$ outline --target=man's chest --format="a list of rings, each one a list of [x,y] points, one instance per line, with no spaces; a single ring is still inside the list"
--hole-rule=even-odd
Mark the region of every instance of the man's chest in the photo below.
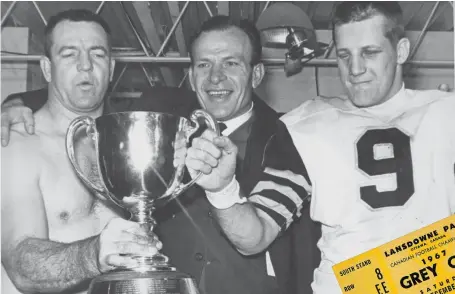
[[[80,181],[67,157],[66,153],[60,149],[56,149],[48,156],[44,156],[43,161],[44,162],[39,184],[42,193],[47,214],[50,238],[55,240],[64,241],[72,241],[88,237],[97,234],[105,225],[107,221],[116,214],[95,198],[89,189]],[[77,153],[77,160],[84,174],[92,179],[97,172],[97,168],[92,159],[84,153]]]
[[[293,132],[294,140],[308,170],[313,189],[312,208],[313,217],[329,224],[357,223],[400,213],[405,210],[423,211],[431,200],[433,204],[443,206],[454,191],[454,173],[455,151],[452,147],[453,135],[440,126],[440,122],[427,120],[420,115],[406,117],[392,122],[383,122],[374,118],[342,117],[335,123],[320,126],[312,132]]]

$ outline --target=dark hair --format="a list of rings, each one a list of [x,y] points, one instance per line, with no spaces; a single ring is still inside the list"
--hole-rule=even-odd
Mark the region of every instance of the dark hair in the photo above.
[[[52,39],[52,35],[53,31],[58,24],[66,20],[76,22],[93,22],[99,24],[103,28],[107,35],[109,47],[111,43],[111,31],[108,25],[102,17],[97,14],[85,9],[69,9],[61,12],[51,17],[50,18],[44,32],[45,36],[45,44],[44,46],[45,54],[49,59],[53,40]]]
[[[200,28],[197,32],[191,39],[189,49],[189,54],[193,63],[193,48],[196,41],[203,33],[215,31],[224,31],[233,28],[237,28],[244,32],[248,37],[252,48],[251,61],[251,65],[255,65],[259,63],[262,57],[262,46],[259,32],[255,25],[251,22],[249,20],[243,19],[236,21],[232,19],[228,16],[222,15],[217,15],[212,17],[203,23]]]
[[[398,2],[394,1],[364,1],[360,2],[352,1],[341,2],[336,8],[332,20],[332,36],[335,43],[335,31],[336,27],[344,24],[366,20],[378,15],[382,15],[389,21],[385,28],[385,37],[394,45],[396,45],[400,39],[404,37],[403,12]]]

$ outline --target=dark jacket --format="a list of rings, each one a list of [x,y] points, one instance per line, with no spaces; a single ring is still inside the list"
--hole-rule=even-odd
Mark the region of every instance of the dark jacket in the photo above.
[[[320,227],[309,219],[309,208],[305,207],[302,212],[302,217],[274,242],[269,249],[277,280],[267,276],[266,271],[264,254],[253,256],[241,256],[225,237],[210,213],[210,206],[202,190],[195,185],[185,193],[155,213],[158,224],[156,231],[164,245],[163,252],[169,256],[172,264],[176,265],[179,270],[191,274],[209,294],[243,294],[264,294],[268,293],[295,294],[312,293],[310,286],[313,276],[314,268],[318,266],[321,254],[315,245],[320,236]],[[244,192],[249,193],[258,181],[262,170],[264,147],[275,131],[279,115],[259,98],[254,96],[254,118],[246,145],[245,154],[241,167],[236,170],[237,178]],[[200,107],[194,94],[186,89],[162,87],[157,87],[145,92],[140,99],[113,99],[106,107],[105,112],[137,110],[163,112],[188,117],[192,110]],[[34,111],[40,108],[47,99],[47,89],[21,95],[26,106],[31,106]],[[280,288],[279,293],[274,289],[276,282]]]

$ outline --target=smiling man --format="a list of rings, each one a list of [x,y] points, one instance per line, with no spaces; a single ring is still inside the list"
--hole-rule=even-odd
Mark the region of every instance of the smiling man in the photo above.
[[[164,217],[158,227],[160,240],[165,244],[163,250],[171,259],[178,268],[197,277],[202,293],[238,294],[297,293],[298,281],[304,280],[304,287],[310,288],[314,266],[314,260],[319,260],[319,253],[315,245],[320,228],[309,219],[308,208],[299,224],[294,225],[296,229],[306,236],[306,242],[295,243],[291,233],[285,234],[266,252],[262,252],[253,256],[245,256],[239,253],[219,229],[215,222],[211,207],[201,188],[195,186],[178,200],[185,203],[186,211],[182,211],[179,205],[170,204],[169,209],[155,212]],[[262,169],[263,151],[275,128],[279,115],[254,94],[254,90],[261,82],[264,75],[264,66],[261,62],[262,47],[258,30],[252,23],[246,20],[235,21],[227,16],[217,15],[206,21],[192,39],[190,50],[191,64],[189,75],[191,87],[196,92],[199,105],[210,113],[227,128],[221,134],[229,137],[239,148],[235,173],[242,189],[248,193],[259,179]],[[296,270],[291,252],[297,248],[303,248],[307,267],[301,270],[298,279],[291,280],[291,271]],[[180,244],[185,239],[185,245]]]
[[[139,99],[127,99],[123,105],[111,103],[108,111],[129,111],[134,110],[167,112],[188,117],[192,110],[202,107],[208,111],[227,127],[222,133],[232,139],[239,148],[235,173],[244,192],[249,193],[260,178],[262,170],[264,149],[274,132],[279,115],[258,97],[254,93],[254,89],[261,81],[264,74],[264,67],[261,62],[262,47],[258,30],[252,23],[246,20],[233,20],[226,16],[219,15],[211,18],[204,23],[191,41],[190,54],[192,62],[189,75],[192,88],[197,93],[181,88],[153,87]],[[320,255],[315,243],[320,235],[320,226],[310,220],[308,206],[302,212],[302,217],[294,224],[293,229],[284,234],[265,252],[251,256],[245,256],[238,252],[220,230],[214,219],[211,205],[206,199],[204,191],[199,186],[193,186],[181,196],[175,199],[165,207],[156,211],[155,216],[159,224],[156,231],[164,246],[163,251],[177,268],[192,275],[197,280],[201,293],[236,294],[288,294],[309,292],[315,266],[319,263]],[[24,120],[33,124],[33,117],[29,118],[31,111],[19,101],[15,101],[13,105],[2,110],[2,140],[7,136],[9,125],[14,125],[16,129]],[[27,106],[38,110],[42,105],[44,96],[31,96],[38,93],[34,92],[21,96]],[[292,252],[300,252],[296,259]],[[298,232],[299,238],[294,237]]]
[[[232,171],[237,150],[227,137],[218,137],[209,132],[194,140],[185,161],[191,172],[200,171],[206,174],[197,181],[207,192],[209,200],[216,209],[216,217],[225,234],[242,253],[251,254],[262,252],[297,219],[309,196],[311,200],[310,214],[312,219],[322,224],[322,236],[318,243],[322,259],[314,274],[312,288],[314,294],[334,294],[342,292],[332,269],[333,265],[362,253],[455,213],[455,183],[454,179],[455,149],[455,98],[453,94],[435,90],[419,91],[405,88],[402,69],[409,53],[409,41],[405,36],[400,5],[396,2],[341,2],[334,13],[333,30],[341,81],[346,89],[347,97],[327,99],[318,98],[308,101],[280,118],[278,131],[266,147],[264,164],[265,169],[259,181],[250,194],[246,194],[238,185]],[[250,196],[246,202],[242,195]]]
[[[190,81],[192,89],[196,91],[200,104],[220,121],[228,121],[243,115],[251,116],[253,105],[253,89],[259,85],[264,75],[264,66],[260,61],[260,53],[257,47],[262,45],[252,46],[248,34],[253,34],[252,30],[242,29],[235,26],[226,26],[215,29],[204,31],[194,40],[192,50],[192,65],[190,69]]]

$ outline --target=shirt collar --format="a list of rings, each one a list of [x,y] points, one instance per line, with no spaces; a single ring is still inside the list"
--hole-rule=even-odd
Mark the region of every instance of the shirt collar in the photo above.
[[[226,129],[225,129],[222,134],[223,136],[227,136],[234,132],[237,129],[251,118],[253,114],[253,110],[254,102],[252,102],[250,107],[248,111],[244,113],[239,116],[233,118],[226,121],[221,121],[226,125]]]
[[[407,92],[403,83],[399,91],[387,101],[378,105],[362,109],[365,111],[378,117],[382,117],[383,119],[388,120],[392,119],[402,113],[404,108],[407,109],[408,105],[408,100],[411,98],[408,92]]]

